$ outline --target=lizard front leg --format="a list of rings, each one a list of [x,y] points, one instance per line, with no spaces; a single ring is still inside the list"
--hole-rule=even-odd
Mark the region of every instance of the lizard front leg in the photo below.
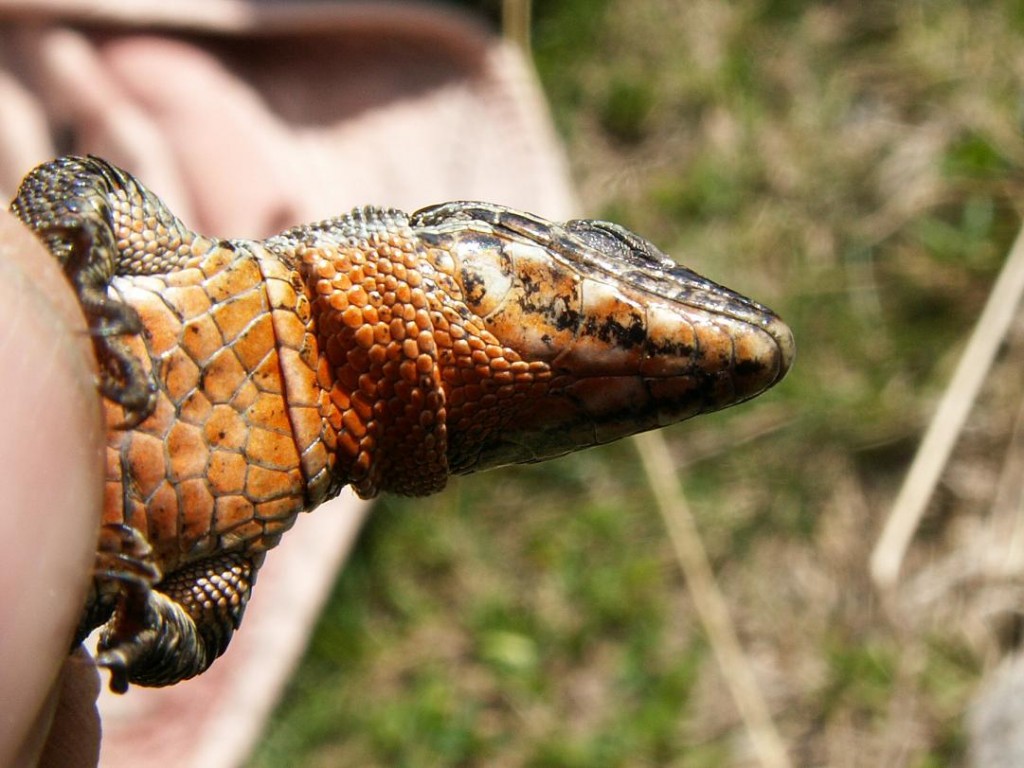
[[[142,332],[142,324],[134,309],[109,294],[108,287],[116,274],[144,274],[151,268],[137,252],[121,250],[118,240],[124,237],[118,195],[131,191],[120,171],[97,159],[65,157],[37,167],[25,178],[11,206],[12,212],[35,232],[61,265],[77,292],[89,325],[101,370],[99,384],[100,393],[124,408],[127,428],[147,418],[155,407],[156,383],[117,337]],[[164,229],[177,235],[180,224],[169,216]]]

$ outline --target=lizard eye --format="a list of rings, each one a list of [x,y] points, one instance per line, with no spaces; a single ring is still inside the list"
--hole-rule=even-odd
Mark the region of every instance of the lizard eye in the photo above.
[[[648,241],[625,228],[609,222],[594,220],[574,220],[565,223],[565,229],[595,251],[607,257],[610,262],[624,267],[645,268],[655,265],[664,268],[674,266],[674,262]]]

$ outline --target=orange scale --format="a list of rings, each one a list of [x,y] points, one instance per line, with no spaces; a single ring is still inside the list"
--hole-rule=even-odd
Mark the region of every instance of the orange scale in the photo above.
[[[177,483],[180,509],[184,511],[181,530],[181,536],[186,540],[197,540],[205,536],[209,533],[213,518],[215,500],[204,478],[197,478]]]
[[[372,457],[370,452],[362,449],[353,463],[352,470],[354,474],[357,473],[360,475],[365,476],[372,465]]]
[[[425,375],[430,374],[434,371],[436,364],[434,356],[431,354],[422,354],[416,358],[416,370],[421,375]]]
[[[286,404],[282,395],[271,393],[260,393],[251,406],[246,412],[245,416],[250,428],[261,428],[281,433],[290,433],[290,424]]]
[[[240,493],[244,487],[245,476],[248,465],[244,457],[238,453],[222,450],[217,450],[212,453],[206,477],[214,493],[218,497]]]
[[[263,522],[252,519],[252,512],[250,512],[250,519],[240,524],[224,535],[219,549],[224,552],[242,548],[248,543],[261,541],[263,532]],[[265,549],[261,545],[258,549]]]
[[[315,378],[317,387],[322,393],[330,390],[333,385],[334,375],[334,369],[326,355],[320,354],[317,361]]]
[[[407,359],[401,362],[398,370],[401,381],[411,385],[416,383],[419,378],[419,371],[416,361]]]
[[[412,299],[412,291],[408,284],[403,282],[398,284],[393,289],[389,285],[389,289],[394,291],[397,303],[404,305],[410,304]]]
[[[392,345],[388,344],[375,344],[368,352],[368,358],[371,369],[378,369],[384,366],[388,359],[388,348]]]
[[[299,299],[295,288],[290,281],[279,277],[268,277],[265,281],[264,285],[267,295],[269,305],[274,308],[285,308],[294,307]]]
[[[498,385],[512,385],[514,378],[510,372],[506,371],[495,370],[492,374],[491,379]]]
[[[202,433],[204,441],[213,448],[220,448],[232,450],[240,450],[244,444],[248,430],[248,426],[242,416],[234,409],[227,405],[222,404],[213,406],[210,416],[203,426]]]
[[[345,357],[346,367],[347,367],[358,373],[363,373],[369,370],[370,366],[368,350],[357,346],[353,346],[347,352]]]
[[[201,376],[199,366],[183,350],[179,349],[166,357],[162,362],[163,385],[169,399],[177,405],[182,402],[197,389]]]
[[[413,359],[417,357],[420,351],[418,341],[412,338],[408,338],[403,341],[401,347],[403,356],[410,359]]]
[[[252,520],[254,511],[252,503],[243,496],[225,496],[217,499],[213,506],[213,532],[218,535],[223,534]]]
[[[203,371],[203,390],[213,403],[229,402],[247,380],[247,371],[230,348],[224,348],[209,360]]]
[[[433,324],[430,312],[426,309],[416,309],[414,321],[417,328],[422,332],[428,332],[433,329]]]
[[[349,301],[346,294],[343,290],[333,289],[328,296],[328,303],[331,308],[336,311],[341,312],[349,308]]]
[[[392,341],[391,328],[389,322],[379,321],[373,325],[374,337],[373,335],[375,345],[384,345]]]
[[[199,237],[195,237],[184,243],[179,250],[183,256],[191,258],[200,258],[206,255],[214,246],[213,242],[206,238]]]
[[[416,338],[417,348],[419,353],[432,353],[436,347],[434,338],[432,332],[428,330],[423,330],[418,333]]]
[[[351,435],[360,440],[367,432],[367,426],[354,409],[349,409],[342,414],[342,426],[346,433]]]
[[[378,396],[379,388],[378,378],[369,374],[363,374],[359,376],[358,385],[358,389],[368,397],[373,398]]]
[[[178,414],[179,419],[187,423],[197,425],[202,425],[209,417],[212,410],[212,404],[203,392],[194,391],[183,400],[179,407]]]
[[[330,392],[330,401],[338,410],[344,410],[351,407],[351,390],[343,387],[336,383],[332,388]]]
[[[359,440],[352,434],[346,432],[342,432],[338,434],[337,449],[341,454],[354,460],[359,452],[360,448]]]
[[[339,269],[332,281],[334,290],[340,292],[347,292],[352,286],[352,282],[351,267],[346,267],[342,269]]]
[[[375,343],[375,329],[373,325],[365,324],[355,330],[353,337],[354,342],[362,349],[367,350]]]
[[[448,396],[452,396],[456,388],[463,384],[464,380],[462,372],[459,368],[452,366],[444,366],[441,371],[442,382],[452,388],[452,392]]]
[[[433,339],[435,344],[438,348],[447,350],[452,348],[453,343],[450,334],[444,330],[436,329],[433,334]]]
[[[164,442],[158,438],[146,435],[138,432],[129,433],[129,441],[126,452],[127,464],[131,468],[134,481],[140,494],[144,497],[149,497],[165,479],[167,474],[167,468],[165,462]],[[121,466],[119,461],[116,466]]]
[[[345,334],[339,333],[320,336],[326,339],[326,343],[322,348],[325,356],[334,368],[344,364],[349,350],[347,342],[350,340],[350,334],[346,332]]]
[[[147,328],[147,341],[150,354],[158,357],[177,347],[182,334],[182,326],[179,318],[168,310],[156,292],[167,289],[162,285],[154,291],[125,291],[125,298],[130,301],[136,310],[143,328]]]
[[[325,259],[319,261],[316,265],[314,271],[316,276],[322,280],[330,281],[336,276],[337,272],[335,265],[330,261]]]
[[[301,494],[303,485],[300,474],[297,470],[288,472],[256,466],[250,466],[246,477],[245,494],[254,504],[288,495],[296,495]]]
[[[321,433],[321,437],[331,443],[332,443],[336,434],[342,430],[341,421],[342,410],[332,407],[326,410],[326,414],[323,417],[323,423],[324,429]]]
[[[299,464],[299,456],[295,442],[290,432],[285,434],[263,429],[252,429],[249,434],[245,450],[246,455],[249,461],[264,467],[284,471]]]
[[[407,335],[406,323],[401,318],[394,318],[388,324],[388,331],[390,339],[397,341],[403,341]]]
[[[211,274],[207,271],[208,277],[203,286],[205,291],[215,303],[232,297],[245,290],[261,285],[265,281],[255,261],[240,259],[235,259],[228,269]]]
[[[283,498],[257,503],[254,512],[255,518],[265,523],[264,532],[270,535],[279,534],[290,527],[296,515],[301,509],[301,503],[295,498]]]
[[[408,283],[413,290],[409,302],[409,306],[416,309],[425,309],[430,307],[430,298],[425,290],[421,288],[422,278],[417,272],[410,273]]]
[[[347,365],[339,367],[336,372],[336,385],[350,392],[357,389],[358,385],[358,378],[364,372],[361,370],[357,370]]]
[[[165,480],[154,491],[146,500],[146,512],[145,516],[147,524],[144,534],[151,545],[158,546],[164,542],[174,541],[177,537],[178,529],[178,516],[179,510],[177,494],[173,485]],[[134,519],[128,523],[134,527],[139,527]]]
[[[364,422],[369,422],[374,412],[374,406],[376,401],[372,400],[360,391],[354,391],[352,398],[352,406]]]
[[[252,370],[264,360],[273,349],[276,341],[272,320],[270,314],[264,313],[254,320],[233,345],[234,352],[243,366],[248,370]]]
[[[209,458],[209,448],[204,438],[203,431],[197,426],[178,422],[172,426],[166,440],[166,448],[169,459],[169,470],[166,477],[176,481],[204,475]]]
[[[363,324],[363,314],[361,309],[356,306],[350,306],[341,313],[341,319],[344,325],[349,328],[357,328]]]
[[[234,340],[247,329],[253,318],[257,317],[266,312],[266,306],[262,292],[258,290],[251,290],[237,296],[228,301],[215,305],[211,310],[211,314],[224,339],[229,343]]]
[[[515,386],[512,384],[505,384],[498,387],[494,395],[501,400],[503,400],[511,398],[515,392]]]
[[[366,290],[360,285],[355,285],[347,291],[347,296],[351,304],[360,307],[366,307],[369,303],[369,298]]]
[[[224,341],[219,328],[212,317],[208,314],[203,314],[188,321],[181,330],[181,346],[193,360],[202,365],[216,352],[224,346]]]

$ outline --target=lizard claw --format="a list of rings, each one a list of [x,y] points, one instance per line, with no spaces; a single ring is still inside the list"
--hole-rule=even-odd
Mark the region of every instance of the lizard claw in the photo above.
[[[120,648],[100,652],[96,658],[96,664],[101,667],[107,669],[110,673],[109,690],[120,695],[126,693],[129,687],[128,668],[128,662]]]
[[[116,426],[123,430],[132,429],[151,415],[155,408],[158,395],[158,388],[151,374],[145,371],[137,358],[111,340],[101,340],[94,337],[95,342],[104,349],[104,369],[101,373],[98,388],[103,396],[121,406],[124,412],[124,419]]]

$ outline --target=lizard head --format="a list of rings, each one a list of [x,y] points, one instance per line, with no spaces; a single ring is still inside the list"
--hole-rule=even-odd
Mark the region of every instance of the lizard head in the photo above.
[[[676,264],[649,242],[618,225],[586,219],[557,224],[502,207],[478,203],[449,203],[420,210],[409,221],[426,246],[446,326],[439,335],[438,362],[445,395],[449,470],[453,473],[465,473],[507,464],[538,461],[728,407],[761,394],[783,378],[794,361],[795,347],[791,330],[771,310]]]

